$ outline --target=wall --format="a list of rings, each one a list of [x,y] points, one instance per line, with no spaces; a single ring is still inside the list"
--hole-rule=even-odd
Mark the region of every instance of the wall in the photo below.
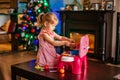
[[[60,18],[59,13],[55,12],[58,11],[59,11],[61,7],[64,7],[65,5],[65,4],[64,0],[49,0],[50,6],[50,7],[57,16],[59,20],[59,24],[57,25],[56,32],[59,34],[61,34],[61,22]]]
[[[115,54],[116,46],[116,33],[117,25],[116,27],[117,23],[117,20],[116,22],[117,18],[117,12],[120,12],[120,0],[114,0],[114,10],[115,10],[113,18],[113,28],[112,41],[112,57],[115,58]]]

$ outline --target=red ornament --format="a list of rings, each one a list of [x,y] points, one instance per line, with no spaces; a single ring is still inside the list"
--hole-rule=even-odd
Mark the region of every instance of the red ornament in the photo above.
[[[26,24],[25,25],[28,29],[28,24]]]
[[[31,32],[34,33],[35,31],[35,29],[31,29]]]
[[[44,67],[45,70],[48,70],[49,68],[48,64],[47,66],[46,64]]]
[[[38,3],[38,7],[41,7],[43,5],[39,4]]]
[[[44,6],[44,10],[45,9],[48,7]]]
[[[15,38],[18,39],[20,36],[20,34],[15,34]]]
[[[30,17],[27,17],[27,20],[30,21]]]

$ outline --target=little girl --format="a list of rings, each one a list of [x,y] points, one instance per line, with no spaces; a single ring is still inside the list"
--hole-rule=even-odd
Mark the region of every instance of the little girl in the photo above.
[[[58,58],[60,55],[56,53],[55,46],[72,46],[74,45],[74,41],[66,37],[62,36],[59,35],[54,32],[55,27],[58,23],[58,21],[57,17],[54,13],[48,12],[49,13],[44,13],[39,15],[38,18],[38,20],[37,21],[39,26],[42,26],[41,30],[38,36],[39,42],[39,49],[37,55],[36,64],[40,66],[43,66],[48,65],[50,67],[56,67],[58,62]]]

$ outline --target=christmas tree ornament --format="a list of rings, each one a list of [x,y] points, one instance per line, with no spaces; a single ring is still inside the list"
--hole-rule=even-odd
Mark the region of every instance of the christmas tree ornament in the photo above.
[[[22,29],[24,31],[28,28],[25,26],[23,26]]]
[[[15,34],[15,38],[18,39],[20,36],[20,34]]]
[[[39,9],[39,7],[37,6],[35,6],[35,11]]]
[[[27,34],[26,33],[25,38],[28,38],[30,36]]]
[[[40,3],[43,3],[43,0],[40,0]]]
[[[34,26],[37,26],[37,22],[34,22]],[[39,28],[38,27],[38,29],[39,29]]]
[[[36,2],[36,0],[31,0],[31,2]]]
[[[31,34],[30,39],[33,39],[33,35],[32,36]]]
[[[21,34],[21,37],[24,37],[25,35],[25,33],[23,31]]]
[[[24,24],[24,27],[25,25],[28,29],[29,25],[28,24]]]
[[[42,5],[40,3],[36,6],[41,7]]]
[[[35,51],[39,50],[38,49],[37,45],[36,47],[35,45]]]
[[[37,40],[39,39],[35,39],[34,42],[35,45],[37,45],[39,41]]]
[[[35,31],[34,27],[33,29],[32,27],[31,32],[34,33]]]

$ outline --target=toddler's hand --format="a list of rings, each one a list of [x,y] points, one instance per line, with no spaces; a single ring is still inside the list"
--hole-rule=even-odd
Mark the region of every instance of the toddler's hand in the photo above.
[[[72,42],[73,43],[70,43],[71,48],[72,47],[76,47],[76,44]]]
[[[70,39],[71,44],[72,43],[75,43],[75,40],[74,39]]]
[[[65,45],[66,46],[70,46],[70,42],[68,41],[64,41]]]

